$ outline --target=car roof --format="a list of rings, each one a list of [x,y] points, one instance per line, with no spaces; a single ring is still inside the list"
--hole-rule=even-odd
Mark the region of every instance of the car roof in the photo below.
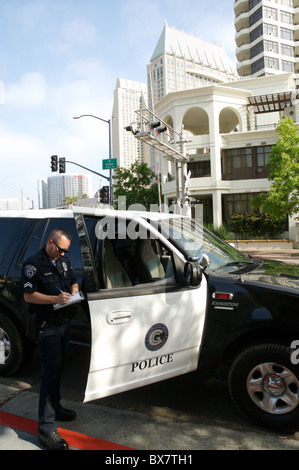
[[[73,218],[75,214],[80,214],[92,216],[103,217],[107,216],[124,218],[128,217],[140,218],[152,220],[159,220],[173,218],[179,218],[183,216],[169,213],[164,213],[140,211],[122,211],[111,209],[94,208],[78,206],[74,206],[70,209],[56,209],[24,210],[16,210],[0,211],[0,218],[10,217],[13,218],[29,218],[33,219],[56,218]]]
[[[55,218],[70,218],[74,217],[73,211],[68,209],[67,210],[45,209],[39,210],[14,210],[0,211],[0,218],[29,218],[40,219],[52,217]]]

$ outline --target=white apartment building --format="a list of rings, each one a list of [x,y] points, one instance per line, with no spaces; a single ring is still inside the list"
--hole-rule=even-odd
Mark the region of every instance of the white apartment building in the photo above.
[[[235,66],[230,59],[223,47],[169,26],[165,20],[164,28],[156,46],[147,68],[147,76],[149,107],[151,111],[155,112],[157,103],[165,96],[176,91],[203,87],[227,82],[238,78]],[[157,160],[158,162],[157,153],[151,149],[151,168],[157,175],[158,169]]]
[[[112,134],[113,158],[117,158],[118,167],[128,168],[136,161],[150,163],[149,156],[149,148],[145,145],[139,142],[129,133],[125,129],[125,127],[137,121],[136,111],[140,111],[148,106],[147,93],[147,88],[146,84],[130,80],[118,78],[114,95],[114,102],[112,114]]]
[[[299,73],[299,0],[235,0],[234,6],[235,18],[235,39],[237,47],[236,54],[238,62],[237,69],[240,76],[247,77],[252,76],[254,77],[271,75],[283,72]]]
[[[166,20],[164,28],[152,55],[150,62],[147,67],[147,84],[122,79],[118,79],[114,97],[114,102],[112,118],[113,156],[118,159],[119,166],[127,168],[135,161],[146,161],[156,174],[160,171],[157,162],[157,155],[155,151],[134,138],[132,134],[124,131],[125,127],[137,121],[138,117],[135,111],[147,108],[154,110],[156,103],[169,93],[176,91],[226,82],[238,79],[235,67],[222,47],[168,26]]]
[[[195,36],[168,26],[166,20],[164,28],[147,67],[147,74],[149,105],[149,109],[154,111],[157,102],[169,93],[176,91],[216,84],[238,79],[235,66],[229,58],[224,48],[216,44],[201,39]]]
[[[21,197],[23,198],[15,199],[0,199],[0,209],[1,211],[6,210],[23,210],[32,209],[33,207],[33,201],[32,201],[27,198]]]
[[[184,144],[183,158],[166,156],[161,151],[162,163],[162,192],[168,206],[177,199],[184,202],[186,194],[203,205],[203,222],[214,223],[217,227],[230,218],[231,214],[252,212],[250,200],[254,196],[269,189],[268,171],[266,167],[267,159],[272,146],[277,142],[278,135],[274,125],[285,115],[290,116],[299,126],[299,95],[295,89],[294,74],[285,73],[277,75],[240,80],[172,93],[163,98],[156,106],[156,113],[179,134],[184,126],[184,136],[188,142]],[[294,220],[290,220],[289,228],[290,238],[299,243],[299,223]]]
[[[42,192],[43,199],[42,208],[52,208],[62,206],[64,205],[64,199],[67,197],[73,197],[82,196],[85,194],[90,197],[92,190],[92,180],[90,175],[66,174],[61,175],[57,175],[47,178],[46,188],[45,186],[45,182],[43,182],[43,194]]]

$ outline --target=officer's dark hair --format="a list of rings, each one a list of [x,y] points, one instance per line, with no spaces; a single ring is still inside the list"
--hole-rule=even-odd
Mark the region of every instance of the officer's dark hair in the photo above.
[[[48,241],[52,239],[56,233],[58,233],[63,236],[67,238],[68,240],[72,241],[72,238],[69,232],[66,230],[62,228],[55,228],[50,234],[48,238]]]

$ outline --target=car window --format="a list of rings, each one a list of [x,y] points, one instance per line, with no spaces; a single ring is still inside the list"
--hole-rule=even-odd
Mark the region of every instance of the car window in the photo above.
[[[161,220],[160,225],[160,229],[165,237],[171,239],[172,243],[185,253],[186,257],[197,258],[204,253],[208,255],[211,261],[210,270],[212,270],[224,264],[233,262],[238,260],[245,261],[248,259],[243,254],[239,252],[233,247],[229,245],[201,226],[194,221],[185,217],[174,217]]]
[[[18,260],[18,268],[20,269],[24,261],[30,256],[39,251],[42,247],[46,245],[50,233],[56,228],[62,228],[66,230],[71,234],[72,240],[71,246],[68,255],[75,274],[79,278],[83,277],[82,261],[79,246],[79,242],[74,219],[62,219],[44,219],[37,221]]]
[[[48,220],[48,219],[37,220],[34,224],[29,237],[27,239],[20,256],[18,260],[18,265],[16,266],[20,269],[24,261],[30,256],[31,256],[40,250],[42,246],[44,234]]]
[[[57,228],[62,228],[68,231],[72,238],[71,246],[67,255],[71,263],[72,267],[74,271],[77,276],[82,276],[82,262],[80,250],[78,237],[74,219],[69,219],[50,219],[44,236],[43,245],[45,245],[52,231]]]
[[[15,238],[20,231],[19,229],[24,222],[24,219],[18,218],[1,218],[0,244],[0,264],[1,264],[8,249],[9,245],[13,244]]]
[[[109,231],[105,234],[102,233],[97,237],[97,228],[95,227],[96,237],[91,233],[90,235],[93,240],[95,263],[99,281],[100,288],[105,289],[130,287],[142,284],[157,282],[174,276],[173,262],[170,254],[161,243],[159,240],[151,238],[149,233],[142,237],[130,238],[127,231],[121,232],[117,230],[113,232]]]
[[[84,219],[86,227],[87,233],[88,233],[92,251],[96,259],[95,253],[97,248],[96,230],[95,230],[98,219],[93,217],[86,217],[85,215]]]

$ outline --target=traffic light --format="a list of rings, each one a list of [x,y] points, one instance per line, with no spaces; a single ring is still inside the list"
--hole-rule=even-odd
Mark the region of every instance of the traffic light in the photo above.
[[[110,199],[109,196],[109,186],[105,186],[100,189],[100,202],[104,204],[108,204]]]
[[[157,133],[160,134],[166,131],[167,131],[167,126],[161,126],[161,125],[160,121],[156,121],[158,122],[154,122],[150,123],[150,126],[151,130],[156,129]]]
[[[127,125],[124,129],[129,132],[132,132],[133,135],[137,135],[135,134],[139,133],[138,128],[137,130],[136,126],[132,125],[128,126]]]
[[[150,123],[150,128],[153,129],[157,128],[161,125],[160,121],[158,121]]]
[[[52,172],[56,172],[58,169],[58,158],[55,154],[54,156],[51,156],[51,170]]]
[[[65,164],[65,158],[59,158],[59,173],[65,173],[66,169]]]

